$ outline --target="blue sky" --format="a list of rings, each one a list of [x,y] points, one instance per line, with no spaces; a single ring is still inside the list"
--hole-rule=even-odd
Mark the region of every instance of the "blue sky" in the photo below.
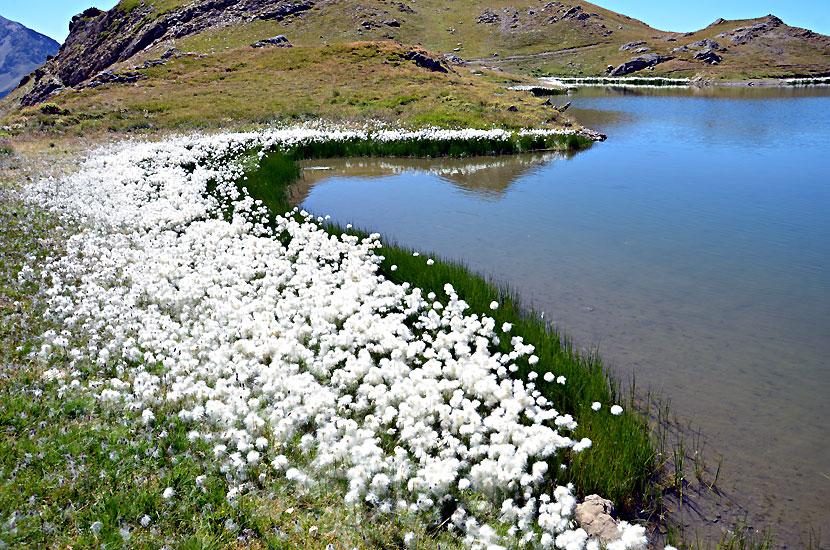
[[[772,13],[783,19],[789,25],[808,28],[819,33],[830,35],[830,0],[791,0],[784,2],[777,0],[697,0],[693,2],[674,2],[670,0],[597,0],[595,4],[641,20],[660,30],[684,32],[701,29],[719,17],[734,19],[757,17]],[[72,16],[93,5],[101,9],[111,9],[118,0],[0,0],[0,16],[19,22],[26,26],[62,42],[68,33],[68,23]]]

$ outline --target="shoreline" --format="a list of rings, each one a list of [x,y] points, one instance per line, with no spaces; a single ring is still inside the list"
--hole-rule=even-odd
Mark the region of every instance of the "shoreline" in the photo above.
[[[812,87],[821,88],[830,87],[830,77],[810,78],[784,78],[711,80],[680,78],[641,76],[610,77],[602,76],[574,77],[540,77],[536,79],[545,86],[555,87],[566,92],[569,88],[588,87],[614,87],[682,89],[691,88],[722,87],[759,87],[788,89],[793,88],[808,88]],[[525,86],[526,90],[531,91],[532,86]]]
[[[420,267],[419,269],[426,273],[427,273],[432,269],[430,268],[424,267]],[[410,255],[410,253],[404,252],[405,255]],[[441,262],[436,262],[436,266],[432,266],[435,267]],[[387,272],[387,275],[391,275],[391,272]],[[425,257],[423,261],[427,261]],[[335,233],[337,233],[336,230]]]
[[[209,434],[209,426],[201,423],[197,430],[207,430],[204,435],[192,435],[195,418],[202,418],[208,411],[197,406],[191,410],[193,403],[187,403],[186,407],[176,413],[176,400],[160,407],[153,397],[158,391],[148,393],[130,389],[136,381],[149,375],[163,374],[167,368],[182,370],[177,366],[178,356],[167,349],[166,340],[155,341],[155,338],[166,338],[163,327],[169,322],[157,317],[160,311],[164,316],[171,305],[169,301],[173,297],[167,295],[167,291],[155,285],[163,284],[167,277],[175,276],[182,292],[188,293],[182,285],[191,275],[177,274],[166,269],[159,273],[162,278],[156,283],[148,279],[148,291],[143,291],[135,284],[141,272],[141,277],[149,277],[152,280],[159,269],[158,262],[161,260],[166,264],[173,260],[166,257],[168,248],[171,244],[166,241],[170,236],[166,230],[158,230],[158,223],[175,231],[182,240],[181,246],[205,229],[218,230],[222,239],[240,239],[240,245],[260,238],[263,244],[254,247],[280,247],[282,231],[290,231],[291,240],[301,244],[290,245],[289,249],[297,249],[298,261],[306,256],[301,250],[321,248],[319,245],[304,248],[301,243],[306,236],[322,230],[313,228],[321,223],[322,217],[315,221],[308,213],[296,213],[287,218],[280,218],[282,210],[274,203],[270,216],[277,216],[270,219],[277,224],[271,231],[261,220],[265,214],[260,203],[252,203],[252,196],[233,192],[233,177],[239,177],[237,170],[246,154],[255,153],[259,147],[267,149],[277,146],[277,150],[287,145],[289,147],[299,144],[309,156],[314,156],[314,149],[306,149],[315,138],[331,144],[332,135],[312,134],[292,135],[290,131],[271,136],[266,132],[260,135],[217,135],[208,137],[181,137],[161,142],[127,143],[97,151],[88,159],[80,172],[63,178],[60,187],[56,189],[55,182],[33,183],[25,186],[29,188],[29,199],[37,198],[36,204],[53,209],[74,230],[80,232],[66,241],[70,250],[84,249],[84,260],[73,254],[47,260],[47,270],[60,281],[62,272],[80,274],[97,264],[95,258],[100,254],[121,263],[120,257],[125,257],[122,268],[133,274],[125,279],[127,295],[117,290],[123,285],[119,283],[119,275],[94,269],[98,274],[77,280],[59,291],[64,301],[83,301],[86,305],[82,309],[87,312],[82,315],[89,318],[79,328],[79,334],[66,334],[73,340],[93,339],[96,345],[83,347],[74,355],[72,366],[64,366],[57,352],[68,345],[63,335],[49,345],[40,346],[41,369],[45,371],[42,379],[46,391],[70,395],[75,399],[85,398],[87,395],[107,409],[112,408],[112,413],[117,415],[122,403],[129,405],[126,409],[141,412],[142,423],[152,427],[166,416],[169,422],[171,405],[173,415],[178,417],[181,426],[176,428],[177,433],[192,431],[187,435],[191,442],[202,440],[226,442],[226,446],[236,445],[242,453],[247,452],[241,445],[251,448],[255,437],[257,451],[248,452],[248,466],[243,459],[238,466],[233,453],[213,450],[223,460],[229,460],[226,464],[231,472],[241,472],[239,480],[231,484],[231,494],[237,495],[255,488],[247,488],[248,473],[257,473],[255,465],[265,457],[274,458],[265,451],[273,446],[276,450],[291,442],[292,432],[271,442],[265,439],[260,443],[264,434],[253,428],[250,436]],[[472,311],[480,313],[481,317],[471,317],[472,320],[464,324],[477,322],[482,325],[483,336],[493,339],[495,358],[510,357],[510,371],[520,371],[516,378],[520,386],[511,385],[520,397],[523,380],[534,397],[526,403],[532,407],[530,419],[537,418],[535,422],[546,422],[550,414],[555,414],[556,424],[560,429],[575,430],[574,437],[578,439],[555,439],[572,450],[564,452],[561,457],[554,457],[555,446],[536,457],[539,466],[534,466],[532,475],[534,480],[548,469],[541,466],[542,463],[555,466],[554,472],[558,473],[549,479],[572,479],[580,483],[584,491],[590,492],[590,483],[619,482],[628,483],[628,479],[642,479],[642,474],[625,474],[615,481],[609,479],[610,471],[603,474],[603,465],[609,463],[609,456],[618,457],[622,466],[632,465],[636,470],[638,460],[621,458],[621,451],[608,442],[624,440],[627,444],[631,438],[645,437],[639,426],[639,413],[628,411],[623,415],[623,408],[618,406],[614,382],[609,382],[600,363],[595,358],[573,356],[567,344],[561,342],[557,333],[551,333],[548,328],[542,327],[532,313],[522,312],[507,289],[495,287],[457,266],[402,249],[383,247],[376,234],[362,237],[360,235],[348,236],[345,234],[337,237],[338,231],[333,229],[331,238],[318,235],[312,238],[320,243],[334,243],[335,240],[344,243],[338,246],[359,246],[362,255],[381,246],[382,256],[367,260],[369,263],[380,267],[378,288],[386,289],[386,278],[391,282],[405,274],[417,273],[429,277],[416,288],[425,290],[413,293],[411,313],[408,309],[404,313],[421,315],[419,312],[424,309],[423,317],[418,323],[426,326],[419,328],[413,327],[419,332],[433,323],[431,313],[444,311],[441,315],[455,315],[472,306]],[[168,196],[167,190],[162,195],[165,199],[153,206],[149,221],[141,214],[144,189],[150,193],[147,199],[153,200],[152,184],[143,181],[134,182],[139,187],[137,196],[129,189],[132,181],[129,176],[119,185],[112,186],[118,180],[108,166],[118,165],[121,168],[130,161],[139,164],[146,173],[142,178],[149,177],[151,174],[158,172],[154,180],[165,186],[171,186],[172,195],[169,195],[173,202],[183,202],[189,205],[179,213],[177,208],[169,209],[164,203]],[[107,326],[120,326],[129,332],[129,319],[140,312],[148,315],[147,323],[154,326],[157,323],[162,333],[149,339],[150,333],[138,337],[140,350],[128,341],[115,340],[92,333],[85,335],[83,325],[96,324],[107,317]],[[489,476],[479,477],[479,467],[474,468],[468,473],[470,466],[462,466],[462,473],[470,479],[460,485],[457,495],[454,488],[447,493],[464,502],[464,507],[476,513],[479,491],[490,494],[486,480]],[[412,488],[396,490],[405,498],[412,513],[430,509],[426,507],[427,498],[419,493],[423,492]],[[494,531],[485,529],[486,521],[496,521],[487,515],[481,515],[482,528],[467,525],[462,530],[475,539],[496,541]],[[215,191],[220,201],[213,207],[210,202],[198,201],[198,183],[216,177],[218,187],[212,191],[209,183],[206,190],[212,194]],[[628,537],[625,547],[640,548],[643,528],[622,524],[620,533]],[[557,489],[556,501],[544,500],[543,502],[571,503],[561,510],[569,518],[576,503],[570,496],[571,488]],[[112,223],[122,227],[137,224],[133,243],[122,241],[118,231],[111,235],[108,228]],[[555,527],[558,523],[541,525],[542,532],[548,532],[548,536],[582,537],[578,532]],[[204,222],[200,221],[211,208],[218,208],[217,212],[233,212],[233,220],[221,221],[222,216],[204,226]],[[480,389],[473,389],[474,394],[481,393],[482,413],[497,405],[502,399],[491,399],[483,386]],[[130,307],[113,307],[133,292],[150,292]],[[179,319],[175,312],[180,305],[170,310],[171,320],[176,323],[196,322],[198,319],[189,315]],[[178,492],[184,489],[178,486],[169,485],[161,500],[172,500]],[[96,381],[95,364],[107,369],[109,381]],[[81,381],[67,384],[71,380],[79,380],[77,373],[86,370],[85,365],[88,360],[93,371],[89,373],[89,385],[81,374]],[[545,412],[545,407],[557,404],[557,410],[571,411],[582,423],[579,425],[570,414]],[[313,461],[307,464],[302,460],[296,463],[300,471],[310,472],[300,477],[313,474]],[[459,360],[466,357],[463,345],[442,360],[450,361],[456,354]],[[61,326],[63,316],[73,315],[68,309],[61,313],[62,307],[54,311],[55,319]],[[145,380],[142,384],[149,382],[161,391],[165,385],[166,375],[152,382]],[[233,262],[242,277],[249,269],[245,261]],[[107,313],[92,304],[102,299],[113,300],[108,304]],[[501,378],[507,377],[506,363],[496,369],[496,365],[491,367]],[[24,278],[33,282],[39,279],[30,268],[21,270],[27,275]],[[235,354],[248,354],[245,347],[234,346],[226,350]],[[118,526],[105,524],[91,529],[111,532]],[[619,497],[615,499],[621,504],[621,511],[632,504],[626,502],[630,497]],[[80,214],[86,221],[74,227],[74,222],[68,220]],[[362,484],[351,498],[362,498],[366,488]],[[431,291],[425,303],[416,298],[424,294],[433,286],[439,290]],[[177,383],[165,392],[179,393],[185,390]],[[401,291],[393,291],[396,293],[407,291],[410,287],[409,279],[401,283]],[[209,257],[189,264],[196,267],[212,261]],[[115,293],[109,293],[109,297],[101,296],[101,290],[112,286]],[[550,372],[555,368],[561,381],[549,380]],[[559,466],[566,464],[568,475],[563,477],[559,475]],[[411,140],[405,141],[406,147],[417,149],[420,146]],[[568,388],[574,388],[579,395],[563,390],[567,376]],[[335,146],[341,146],[344,143],[342,136],[334,137]],[[151,365],[154,361],[160,361],[165,367],[162,371]],[[93,206],[99,199],[110,206],[101,208]],[[129,363],[119,366],[120,360],[116,359],[124,354]],[[510,494],[517,491],[518,485],[512,488],[505,486],[503,490]],[[269,160],[271,157],[261,157],[263,165],[274,166]],[[579,459],[581,451],[592,447],[592,452]],[[379,311],[386,312],[388,307],[383,299]],[[537,512],[522,512],[516,507],[516,514],[532,514],[534,518]],[[157,266],[143,266],[145,257]],[[602,404],[601,414],[590,402]],[[344,264],[345,269],[353,269],[351,259]],[[303,342],[312,352],[316,344]],[[292,169],[281,172],[284,176],[292,176]],[[288,471],[289,482],[300,474],[292,474]],[[434,336],[428,342],[441,342],[443,340]],[[356,281],[368,281],[367,276],[359,276]],[[475,340],[476,349],[486,340]],[[445,139],[452,139],[453,134],[441,134]],[[296,316],[285,318],[291,322],[297,322]],[[316,375],[322,381],[325,379],[324,372]],[[281,261],[278,255],[267,262]],[[468,146],[476,148],[475,137]],[[400,270],[388,265],[393,260]],[[442,496],[446,490],[437,491],[436,497]],[[457,137],[470,138],[460,131]],[[382,495],[382,489],[373,489],[373,492]],[[323,257],[323,267],[331,260]],[[650,456],[649,451],[642,454],[641,459]],[[255,276],[250,283],[257,283],[260,279]],[[472,464],[478,464],[475,454],[469,460],[475,460]],[[376,353],[381,353],[380,348],[373,344]],[[603,428],[609,430],[607,436],[602,435]],[[138,526],[128,525],[128,529],[140,529]],[[538,542],[539,532],[531,536]],[[200,245],[193,251],[202,254]],[[176,303],[180,303],[184,297],[175,298]],[[49,341],[48,332],[43,335],[47,342]],[[187,184],[192,178],[197,185]],[[246,182],[249,187],[252,184],[251,177]],[[178,257],[184,250],[172,254]],[[203,475],[213,475],[206,469]],[[151,306],[145,311],[142,304]],[[338,254],[330,259],[338,261]],[[319,473],[325,478],[325,469]],[[225,254],[224,248],[216,253]],[[497,334],[504,333],[500,341]],[[417,370],[418,360],[412,368]],[[184,352],[187,348],[175,347]],[[251,217],[249,221],[244,221],[247,215]],[[240,249],[239,252],[244,255],[248,253]],[[536,456],[534,450],[528,457]],[[491,137],[498,138],[498,131]],[[342,328],[349,329],[349,322]],[[67,204],[75,204],[67,210]],[[513,334],[525,336],[525,340]],[[156,520],[149,516],[148,522]],[[199,291],[194,296],[203,296]],[[598,417],[592,420],[585,416]],[[479,513],[469,516],[474,519]],[[585,435],[592,435],[591,441]],[[96,247],[100,247],[100,252],[96,252]],[[308,273],[316,273],[319,268]],[[93,286],[85,290],[87,284]],[[259,291],[251,297],[259,296]],[[421,355],[416,351],[416,359]],[[621,490],[630,492],[631,488]],[[114,274],[116,279],[109,280]],[[495,388],[505,385],[496,384]],[[215,170],[215,176],[209,175]],[[73,326],[74,321],[66,325]],[[213,399],[219,399],[218,393]],[[124,192],[118,191],[123,186]],[[180,262],[177,269],[182,269]],[[421,500],[425,501],[422,509]],[[82,194],[85,198],[77,198]],[[299,215],[302,219],[294,219]],[[149,364],[142,366],[147,360]],[[325,143],[320,145],[325,149]],[[279,456],[274,459],[279,462]],[[467,493],[468,488],[473,492]]]

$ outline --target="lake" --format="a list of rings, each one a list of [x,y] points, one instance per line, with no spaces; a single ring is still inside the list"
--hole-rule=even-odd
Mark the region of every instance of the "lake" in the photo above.
[[[540,154],[461,160],[350,159],[306,164],[298,198],[309,211],[380,232],[399,243],[461,261],[492,279],[507,283],[582,348],[596,349],[625,385],[635,378],[638,391],[649,387],[671,401],[671,410],[706,438],[705,452],[712,470],[723,455],[721,509],[686,510],[678,520],[715,535],[738,513],[754,528],[772,527],[780,547],[797,547],[813,528],[830,537],[830,88],[711,87],[690,89],[629,89],[585,88],[556,103],[573,102],[568,112],[584,125],[607,134],[609,139],[575,155]]]

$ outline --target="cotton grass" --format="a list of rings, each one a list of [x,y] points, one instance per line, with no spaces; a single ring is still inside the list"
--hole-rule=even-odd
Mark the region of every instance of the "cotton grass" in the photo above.
[[[509,139],[509,134],[494,130],[363,131],[309,126],[255,133],[176,137],[157,143],[131,143],[96,152],[70,177],[33,183],[28,198],[61,214],[83,229],[66,243],[66,254],[47,265],[49,313],[65,329],[43,335],[42,358],[82,336],[89,344],[72,355],[93,362],[105,375],[75,370],[75,361],[65,371],[48,375],[64,394],[90,393],[109,406],[139,411],[142,422],[152,424],[159,410],[172,411],[192,428],[188,438],[212,444],[216,468],[227,475],[229,502],[272,476],[283,476],[302,492],[327,479],[343,482],[345,505],[373,507],[386,513],[418,514],[458,532],[471,548],[524,546],[580,549],[595,542],[573,521],[574,487],[558,485],[550,464],[592,447],[590,439],[570,439],[576,424],[571,415],[553,409],[533,384],[509,376],[520,357],[538,360],[521,336],[513,335],[509,354],[494,352],[498,329],[493,318],[472,314],[450,284],[444,286],[444,303],[407,284],[396,285],[378,274],[380,237],[329,236],[311,215],[299,210],[274,216],[234,184],[244,170],[231,160],[252,149],[267,151],[317,142],[368,139],[386,142],[414,139]],[[624,524],[616,549],[645,547],[642,527]],[[496,515],[480,512],[481,498],[496,505]],[[172,501],[176,491],[168,487],[162,498]]]

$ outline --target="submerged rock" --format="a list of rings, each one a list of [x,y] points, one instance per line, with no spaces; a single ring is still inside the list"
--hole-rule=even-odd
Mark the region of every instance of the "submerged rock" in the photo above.
[[[607,135],[587,128],[581,128],[577,133],[578,136],[586,138],[596,142],[598,141],[601,142],[607,140]],[[570,123],[565,122],[564,126],[569,127]]]

